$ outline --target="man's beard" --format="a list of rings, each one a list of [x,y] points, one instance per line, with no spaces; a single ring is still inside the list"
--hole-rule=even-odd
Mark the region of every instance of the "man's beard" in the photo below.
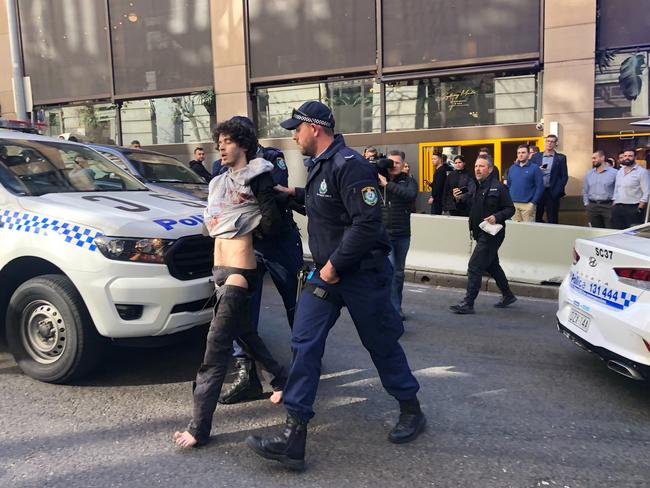
[[[599,168],[602,164],[602,162],[598,161],[592,163],[594,169],[595,168]]]
[[[630,166],[634,164],[634,161],[632,160],[623,159],[621,162],[621,164],[626,166]]]
[[[301,153],[303,156],[310,157],[314,157],[316,156],[315,151],[315,144],[309,144],[311,145],[301,147]]]

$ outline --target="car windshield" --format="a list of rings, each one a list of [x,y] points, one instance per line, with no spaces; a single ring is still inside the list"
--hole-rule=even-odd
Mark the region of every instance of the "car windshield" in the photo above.
[[[650,224],[649,224],[642,227],[627,232],[627,235],[628,234],[643,238],[650,239]]]
[[[56,141],[36,141],[0,138],[0,184],[15,194],[30,196],[38,196],[50,193],[92,192],[113,191],[140,191],[148,189],[130,175],[94,151],[80,145]]]
[[[154,183],[176,183],[199,184],[205,184],[205,181],[198,175],[179,161],[171,157],[159,154],[134,151],[124,151],[123,153],[129,160],[136,170],[147,182]]]

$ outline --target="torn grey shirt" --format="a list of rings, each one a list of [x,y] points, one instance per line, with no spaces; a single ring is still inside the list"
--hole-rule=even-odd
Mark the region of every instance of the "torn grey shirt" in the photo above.
[[[223,239],[228,239],[247,234],[251,232],[259,225],[262,216],[257,200],[250,187],[250,181],[261,174],[272,171],[273,167],[272,163],[262,158],[257,158],[250,161],[247,166],[235,171],[231,169],[224,173],[212,179],[209,185],[208,207],[204,210],[204,220],[210,236]]]

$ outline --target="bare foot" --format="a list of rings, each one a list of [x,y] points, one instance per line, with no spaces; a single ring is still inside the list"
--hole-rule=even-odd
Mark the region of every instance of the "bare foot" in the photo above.
[[[270,397],[270,401],[274,404],[278,404],[282,402],[283,391],[274,391]]]
[[[189,448],[195,446],[197,443],[197,441],[189,432],[185,431],[182,433],[178,432],[174,432],[174,437],[175,443],[179,446],[183,448]]]

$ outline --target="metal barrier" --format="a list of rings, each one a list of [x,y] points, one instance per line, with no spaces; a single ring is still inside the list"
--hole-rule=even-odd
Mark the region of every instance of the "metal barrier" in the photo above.
[[[500,261],[506,274],[511,281],[531,284],[560,283],[568,271],[572,260],[572,251],[576,238],[592,238],[617,232],[610,229],[600,229],[584,227],[535,223],[522,223],[507,221],[506,239],[499,252]],[[466,274],[468,261],[474,244],[470,239],[467,218],[418,214],[412,214],[411,219],[412,231],[411,244],[406,262],[406,270],[462,275]],[[297,215],[296,219],[301,230],[305,254],[309,255],[307,240],[307,218]]]

